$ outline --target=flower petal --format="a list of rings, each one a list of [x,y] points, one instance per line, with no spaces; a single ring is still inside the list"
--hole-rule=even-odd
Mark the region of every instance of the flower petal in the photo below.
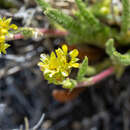
[[[70,74],[66,71],[63,71],[61,72],[64,77],[66,77]]]
[[[6,50],[10,45],[5,43],[5,37],[9,34],[9,30],[12,29],[18,29],[15,27],[18,27],[14,24],[10,25],[11,21],[11,18],[6,19],[5,17],[1,18],[0,19],[0,54],[2,51],[5,55],[6,51]]]
[[[64,54],[62,50],[62,49],[59,48],[56,50],[56,54],[58,58],[61,58]]]
[[[50,56],[50,62],[52,62],[52,63],[56,61],[56,56],[54,52],[52,52]]]
[[[44,54],[41,54],[40,57],[41,57],[40,60],[44,63],[48,64],[48,57],[49,59],[48,55]]]
[[[75,68],[79,68],[79,63],[75,63],[71,64],[71,66]]]
[[[5,39],[5,36],[0,36],[0,43],[4,43]]]
[[[10,28],[15,30],[19,28],[14,24],[12,24],[11,23]]]
[[[5,17],[4,20],[5,25],[7,25],[7,27],[10,23],[12,19],[10,18],[6,19]]]
[[[77,49],[73,49],[75,50],[73,50],[68,54],[72,57],[70,58],[74,58],[77,57],[79,53]]]
[[[57,67],[57,60],[56,56],[54,52],[52,52],[50,56],[50,60],[49,63],[50,69],[56,69]]]
[[[62,44],[62,49],[65,54],[66,55],[67,55],[68,49],[68,47],[64,44],[63,46]]]

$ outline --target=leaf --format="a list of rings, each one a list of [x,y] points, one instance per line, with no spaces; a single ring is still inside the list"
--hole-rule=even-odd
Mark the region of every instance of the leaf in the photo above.
[[[76,3],[79,9],[80,13],[85,19],[87,22],[88,23],[92,26],[96,26],[95,25],[99,26],[99,22],[97,18],[96,20],[96,17],[89,11],[88,10],[86,7],[85,3],[83,2],[81,1],[83,0],[75,0]]]
[[[125,33],[129,30],[127,29],[130,29],[130,0],[122,0],[123,9],[122,20],[122,32]]]
[[[75,1],[79,9],[79,17],[73,17],[66,14],[60,10],[52,8],[45,0],[36,0],[37,3],[41,6],[43,10],[45,15],[50,19],[52,23],[56,23],[58,24],[68,31],[69,33],[66,38],[67,38],[69,44],[73,44],[86,43],[95,45],[100,47],[103,48],[103,42],[104,44],[107,38],[108,40],[109,35],[113,34],[110,28],[100,23],[100,21],[94,16],[92,12],[87,9],[85,5],[81,0],[77,0]]]
[[[65,103],[73,100],[78,97],[81,92],[85,90],[85,86],[84,88],[76,88],[71,91],[67,89],[68,90],[61,90],[55,89],[52,91],[52,95],[56,101],[63,103]]]
[[[130,52],[128,52],[124,54],[122,54],[116,51],[116,48],[114,46],[114,40],[113,39],[109,39],[106,44],[106,51],[108,55],[109,55],[112,60],[114,64],[118,64],[123,66],[127,66],[130,65]]]
[[[77,76],[77,80],[80,81],[82,81],[87,72],[88,62],[88,60],[87,55],[80,66]]]
[[[43,0],[36,0],[37,3],[41,6],[44,11],[48,8],[50,8],[50,5],[46,2]]]
[[[58,23],[60,25],[72,33],[78,33],[77,30],[81,30],[80,27],[80,25],[70,16],[57,9],[49,8],[47,8],[44,13],[46,13],[44,14],[48,16],[48,18],[49,18],[54,22]]]

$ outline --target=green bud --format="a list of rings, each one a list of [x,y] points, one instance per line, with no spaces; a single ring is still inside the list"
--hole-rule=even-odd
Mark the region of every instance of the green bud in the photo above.
[[[70,90],[74,89],[77,84],[76,80],[70,79],[68,78],[62,82],[63,88],[70,89]]]

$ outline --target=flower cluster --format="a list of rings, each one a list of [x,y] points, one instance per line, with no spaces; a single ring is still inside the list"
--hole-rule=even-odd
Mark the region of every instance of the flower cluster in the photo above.
[[[77,49],[75,49],[71,51],[68,54],[68,49],[66,45],[63,45],[61,50],[61,48],[56,49],[54,53],[53,51],[50,56],[45,54],[41,54],[41,62],[38,63],[39,66],[44,75],[45,79],[49,81],[49,83],[59,84],[63,84],[61,83],[68,77],[70,73],[72,68],[75,67],[73,68],[77,68],[79,67],[79,63],[76,62],[80,59],[77,58],[78,54],[79,53]]]
[[[4,16],[3,20],[1,17],[0,20],[0,54],[1,52],[5,54],[6,53],[6,49],[10,46],[9,44],[5,43],[5,36],[7,36],[8,35],[10,30],[12,29],[16,30],[17,28],[18,27],[14,24],[10,24],[11,22],[11,18],[6,19]]]

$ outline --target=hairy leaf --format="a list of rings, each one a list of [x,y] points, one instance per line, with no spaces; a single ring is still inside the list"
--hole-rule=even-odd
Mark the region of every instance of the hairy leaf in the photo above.
[[[80,31],[80,27],[72,17],[67,15],[56,9],[55,9],[50,8],[46,9],[45,13],[49,18],[55,22],[56,22],[62,26],[66,29],[71,32],[76,33],[76,29],[77,31],[79,29]]]
[[[111,39],[107,41],[106,46],[106,51],[108,55],[109,55],[112,60],[114,64],[117,64],[125,66],[130,65],[130,52],[128,52],[124,54],[122,54],[116,51],[116,48],[114,46],[114,41],[115,40]]]
[[[80,13],[85,19],[87,23],[88,23],[92,26],[100,25],[99,24],[98,18],[97,20],[95,16],[94,18],[94,15],[88,10],[87,9],[85,4],[83,4],[85,3],[81,1],[83,0],[75,0],[76,3],[80,11]]]
[[[89,58],[85,57],[81,65],[80,66],[77,76],[77,80],[79,81],[83,80],[83,79],[87,72],[88,63],[88,59]]]
[[[129,28],[130,30],[130,0],[122,0],[123,9],[122,20],[122,32],[126,33],[128,30]]]
[[[43,0],[36,0],[36,1],[41,7],[44,11],[48,8],[52,7],[48,4],[48,3]]]

